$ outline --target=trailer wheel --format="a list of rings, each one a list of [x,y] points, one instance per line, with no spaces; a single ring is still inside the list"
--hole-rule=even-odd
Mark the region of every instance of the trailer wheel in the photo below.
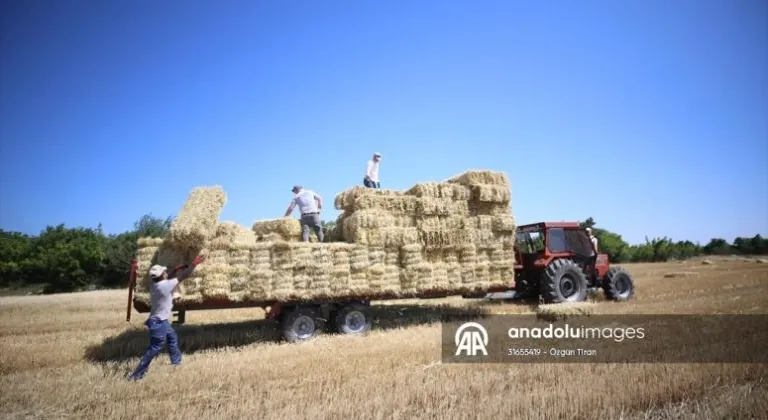
[[[628,300],[632,297],[634,290],[634,286],[633,281],[628,272],[620,268],[612,267],[608,271],[604,277],[602,286],[606,298],[616,301],[624,301]]]
[[[546,303],[578,302],[587,300],[587,280],[585,275],[581,269],[572,261],[568,259],[557,259],[550,263],[542,274],[540,289],[541,295]]]
[[[342,334],[359,335],[364,334],[370,330],[372,325],[371,312],[369,307],[360,303],[351,303],[338,310],[335,319],[335,323],[337,331]]]
[[[321,334],[324,328],[325,322],[320,315],[318,308],[306,307],[298,307],[289,311],[282,317],[281,322],[284,340],[291,343],[306,341],[310,340]]]

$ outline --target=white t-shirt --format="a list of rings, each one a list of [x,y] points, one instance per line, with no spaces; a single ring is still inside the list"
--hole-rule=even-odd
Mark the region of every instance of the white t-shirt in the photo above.
[[[155,317],[161,320],[168,320],[172,311],[173,303],[173,292],[175,288],[179,283],[178,278],[174,278],[170,279],[158,281],[157,282],[150,280],[150,284],[149,286],[151,297],[151,311],[149,315],[150,318]]]
[[[366,174],[371,181],[375,182],[379,182],[379,162],[375,162],[374,160],[369,160],[367,165],[367,169]]]
[[[313,191],[309,190],[302,190],[294,196],[293,203],[294,205],[298,206],[301,214],[314,213],[319,211],[315,198],[317,196]]]
[[[593,245],[595,251],[597,252],[598,250],[598,240],[595,236],[591,236],[591,241]]]

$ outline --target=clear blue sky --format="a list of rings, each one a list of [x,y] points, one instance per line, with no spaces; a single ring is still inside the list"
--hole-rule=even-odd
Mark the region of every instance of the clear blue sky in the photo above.
[[[382,152],[382,187],[403,189],[421,181],[440,180],[473,167],[507,171],[513,183],[513,208],[518,222],[595,219],[599,226],[619,232],[630,242],[641,242],[645,235],[705,241],[712,237],[768,235],[768,2],[755,0],[470,2],[444,1],[123,1],[3,0],[0,17],[0,228],[35,234],[49,224],[102,227],[109,233],[125,231],[146,212],[163,217],[177,213],[193,186],[221,184],[229,196],[221,218],[250,226],[255,219],[281,217],[291,198],[290,187],[299,182],[327,198],[326,219],[336,218],[332,203],[335,193],[362,182],[366,161],[374,151]]]

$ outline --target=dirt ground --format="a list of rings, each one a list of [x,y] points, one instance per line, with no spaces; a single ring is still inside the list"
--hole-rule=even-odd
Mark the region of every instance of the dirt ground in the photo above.
[[[251,418],[374,419],[569,419],[766,418],[768,407],[768,366],[752,364],[485,364],[460,365],[440,363],[440,311],[446,306],[495,313],[524,313],[534,311],[531,305],[451,298],[434,301],[396,301],[376,305],[374,330],[365,337],[326,335],[308,343],[292,345],[274,341],[279,334],[274,325],[262,320],[264,311],[253,309],[188,312],[186,325],[177,327],[184,356],[183,365],[174,371],[165,352],[155,360],[144,382],[124,381],[147,345],[147,334],[142,324],[147,315],[134,313],[131,324],[125,322],[127,291],[100,291],[66,295],[0,297],[0,411],[3,419],[228,419]],[[735,313],[768,313],[768,264],[750,260],[722,258],[703,265],[702,260],[659,264],[624,264],[636,281],[636,297],[628,303],[613,303],[597,298],[597,313],[690,314]]]

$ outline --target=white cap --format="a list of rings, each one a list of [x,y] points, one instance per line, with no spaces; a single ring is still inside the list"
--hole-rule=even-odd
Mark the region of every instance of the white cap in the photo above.
[[[586,230],[588,232],[592,232],[592,229],[589,227],[587,227]]]
[[[379,152],[375,152],[374,155],[376,157],[381,157],[381,154]]]
[[[152,266],[149,272],[150,276],[154,278],[158,278],[166,271],[166,267],[159,265],[155,265],[153,266]]]

